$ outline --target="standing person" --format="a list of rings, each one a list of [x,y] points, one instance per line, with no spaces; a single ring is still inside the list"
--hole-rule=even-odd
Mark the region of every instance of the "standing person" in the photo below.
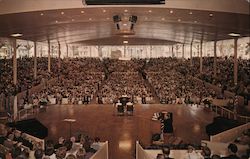
[[[173,132],[173,121],[170,113],[165,113],[164,116],[164,121],[163,119],[164,124],[164,128],[163,132],[166,133],[172,134]]]
[[[170,113],[161,113],[160,116],[161,120],[160,118],[162,126],[161,127],[163,135],[164,142],[167,143],[169,138],[173,133],[173,127],[172,123],[173,121],[171,116]]]

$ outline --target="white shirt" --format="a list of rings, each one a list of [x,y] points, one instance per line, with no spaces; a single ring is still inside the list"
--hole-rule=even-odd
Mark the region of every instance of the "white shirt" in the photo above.
[[[203,156],[201,154],[194,151],[190,153],[188,153],[186,154],[184,159],[203,159]]]

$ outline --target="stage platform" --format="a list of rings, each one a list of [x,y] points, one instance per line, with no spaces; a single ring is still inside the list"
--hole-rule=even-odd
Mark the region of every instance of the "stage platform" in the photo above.
[[[201,107],[181,105],[153,104],[147,104],[143,105],[139,104],[135,105],[134,116],[116,116],[116,108],[112,105],[103,105],[91,104],[89,105],[49,105],[47,111],[38,115],[37,119],[47,127],[49,131],[49,139],[57,140],[60,136],[69,137],[70,133],[70,129],[69,124],[62,121],[65,119],[74,119],[77,121],[72,124],[72,135],[77,134],[82,132],[88,134],[92,137],[100,137],[103,141],[108,140],[109,142],[109,147],[110,159],[133,159],[135,154],[135,141],[138,140],[144,145],[149,146],[152,134],[160,131],[159,121],[153,121],[151,120],[153,113],[161,111],[173,112],[173,123],[175,136],[181,137],[185,143],[195,143],[199,144],[201,140],[208,139],[205,128],[207,124],[212,123],[215,113],[205,110]]]

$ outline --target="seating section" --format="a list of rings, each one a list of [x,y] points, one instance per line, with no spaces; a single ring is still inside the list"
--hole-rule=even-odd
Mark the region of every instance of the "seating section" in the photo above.
[[[132,101],[138,103],[142,101],[142,98],[149,99],[147,100],[152,100],[153,96],[151,91],[150,89],[146,84],[140,72],[145,64],[146,61],[133,59],[128,61],[124,60],[108,59],[104,60],[105,65],[108,71],[108,76],[107,80],[103,83],[102,87],[98,94],[98,97],[101,98],[103,103],[111,103],[116,102],[121,96],[125,95],[132,99]]]
[[[204,84],[201,82],[196,81],[193,77],[186,73],[182,69],[184,68],[182,64],[187,64],[187,62],[173,58],[158,58],[156,59],[150,59],[146,66],[145,73],[148,80],[151,84],[155,90],[157,95],[162,103],[167,103],[171,104],[180,103],[193,103],[200,104],[203,99],[207,97],[212,97],[216,94],[213,90],[206,88]]]
[[[113,72],[105,82],[102,87],[101,91],[99,92],[99,96],[100,96],[104,99],[104,103],[113,103],[114,100],[116,100],[124,95],[126,95],[130,98],[135,102],[138,102],[142,101],[138,98],[147,97],[152,97],[151,91],[150,90],[145,84],[143,79],[139,74],[138,72]]]
[[[17,60],[18,72],[18,84],[16,88],[13,84],[12,79],[12,59],[2,59],[0,65],[1,76],[0,89],[1,93],[7,95],[11,95],[28,89],[40,83],[44,79],[58,78],[56,84],[41,92],[33,95],[32,99],[40,97],[45,98],[53,103],[76,103],[80,104],[86,102],[90,102],[97,94],[102,103],[112,103],[122,95],[127,95],[132,98],[134,102],[139,102],[144,96],[147,100],[151,100],[157,96],[162,103],[198,103],[206,97],[215,97],[215,92],[209,89],[201,82],[197,82],[193,77],[203,80],[217,86],[222,89],[222,93],[225,90],[244,96],[246,100],[250,98],[250,93],[249,81],[250,77],[249,64],[249,60],[238,59],[238,68],[238,85],[235,86],[233,82],[233,57],[224,58],[220,57],[217,58],[217,76],[213,75],[213,57],[203,57],[203,72],[199,73],[199,57],[193,57],[192,61],[193,65],[190,65],[190,59],[164,58],[153,58],[148,60],[138,59],[125,60],[111,59],[87,58],[70,58],[62,59],[61,64],[61,70],[59,67],[59,62],[57,58],[51,58],[51,73],[47,72],[48,62],[46,57],[37,58],[38,77],[34,80],[33,64],[34,60],[33,58],[24,57]]]
[[[33,99],[37,99],[44,98],[53,103],[62,104],[80,104],[85,102],[88,103],[93,99],[95,93],[99,90],[102,80],[104,80],[105,75],[102,71],[103,67],[100,59],[90,58],[88,59],[65,59],[63,65],[64,63],[64,68],[61,72],[60,76],[57,81],[53,86],[46,89],[39,93],[33,94]]]
[[[6,95],[11,95],[15,93],[15,86],[13,85],[12,74],[13,74],[12,72],[13,70],[12,59],[0,59],[0,93],[2,93]]]
[[[39,139],[14,129],[9,128],[4,125],[0,124],[0,158],[14,158],[12,159],[20,158],[40,158],[55,158],[70,158],[88,159],[92,157],[105,143],[100,141],[99,137],[92,138],[85,134],[81,133],[77,136],[73,136],[69,138],[65,139],[61,136],[58,141],[47,140],[44,145],[44,140]]]

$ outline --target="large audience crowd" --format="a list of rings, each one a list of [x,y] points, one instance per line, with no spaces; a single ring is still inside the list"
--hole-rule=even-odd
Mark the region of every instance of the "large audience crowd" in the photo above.
[[[58,59],[52,58],[51,64],[51,74],[47,70],[48,64],[46,58],[38,58],[38,75],[36,80],[34,80],[33,59],[29,58],[18,59],[17,63],[18,75],[18,84],[16,88],[12,81],[12,59],[5,59],[0,61],[0,93],[10,95],[30,88],[40,83],[44,79],[57,78],[56,82],[50,87],[45,88],[40,92],[34,93],[31,97],[34,104],[38,101],[44,101],[49,102],[51,98],[56,99],[56,103],[61,104],[64,97],[67,98],[69,103],[74,104],[89,102],[94,99],[96,94],[99,103],[114,103],[118,101],[119,97],[126,96],[130,97],[134,103],[139,102],[142,98],[153,99],[155,94],[159,98],[161,103],[175,104],[192,103],[200,104],[205,98],[209,97],[213,98],[218,96],[218,92],[212,90],[205,86],[204,82],[208,82],[218,86],[224,90],[228,90],[249,97],[250,87],[250,61],[239,59],[238,82],[237,86],[233,82],[233,59],[230,57],[225,59],[221,58],[217,58],[217,73],[214,77],[213,70],[213,58],[207,57],[203,58],[203,72],[199,73],[199,58],[195,57],[192,60],[192,65],[190,65],[190,59],[186,60],[174,58],[159,58],[146,60],[138,59],[126,60],[90,58],[84,58],[62,59],[60,68],[58,64]],[[57,144],[52,141],[46,142],[45,151],[38,145],[33,143],[26,138],[25,134],[19,133],[15,130],[11,129],[7,129],[0,133],[0,144],[10,147],[9,152],[9,158],[30,158],[30,154],[35,158],[76,158],[83,159],[88,158],[98,150],[95,146],[98,146],[99,138],[95,141],[87,136],[80,135],[78,138],[73,137],[67,140],[60,138]],[[29,153],[19,145],[20,142],[30,149]]]
[[[229,143],[227,147],[227,155],[223,155],[223,157],[219,154],[212,154],[212,152],[210,148],[206,146],[201,146],[198,150],[193,147],[192,145],[188,145],[187,150],[185,154],[182,155],[183,159],[248,159],[250,155],[250,149],[247,150],[244,154],[240,156],[236,153],[238,153],[238,148],[236,144],[232,143]],[[174,159],[172,158],[171,157],[171,149],[169,146],[165,146],[161,149],[163,153],[159,153],[156,157],[156,159]]]
[[[145,60],[139,59],[124,60],[112,59],[104,59],[104,61],[103,61],[109,73],[116,72],[136,72],[140,70],[145,64]]]
[[[6,95],[11,95],[30,88],[40,83],[44,79],[50,79],[54,77],[58,77],[58,82],[53,86],[37,94],[33,95],[37,97],[45,96],[45,94],[50,97],[56,98],[58,103],[64,98],[69,98],[70,103],[76,103],[84,98],[88,102],[93,99],[96,93],[103,103],[111,103],[117,100],[121,95],[126,95],[134,99],[143,98],[152,98],[156,94],[162,103],[183,103],[199,101],[206,97],[216,95],[213,91],[209,89],[201,82],[197,82],[193,77],[199,78],[205,82],[211,83],[225,90],[231,91],[243,96],[249,100],[250,93],[250,64],[249,60],[238,59],[238,85],[233,84],[233,57],[223,58],[221,57],[217,58],[217,73],[215,77],[213,71],[213,65],[214,61],[213,57],[203,57],[203,72],[199,73],[199,57],[193,57],[191,66],[190,59],[185,60],[174,58],[155,58],[147,60],[139,59],[126,60],[110,59],[88,58],[68,58],[61,60],[61,67],[59,68],[58,59],[54,58],[51,59],[51,73],[47,72],[48,63],[47,58],[37,58],[37,65],[38,71],[37,79],[34,79],[33,58],[24,57],[17,60],[18,78],[18,85],[15,87],[12,81],[12,59],[2,59],[0,63],[0,93]],[[148,80],[154,90],[146,84],[144,80]]]
[[[136,102],[141,102],[141,98],[152,98],[152,94],[150,88],[145,84],[144,79],[140,76],[138,72],[112,72],[109,77],[104,83],[97,97],[101,97],[103,101],[103,103],[112,103],[117,102],[118,98],[125,96],[129,97],[133,102],[138,103]]]
[[[190,64],[190,62],[177,59],[178,58],[158,58],[156,59],[150,59],[147,64],[145,70],[145,75],[146,77],[153,87],[156,93],[159,98],[161,103],[176,104],[181,104],[185,103],[188,104],[192,103],[199,104],[206,98],[215,96],[215,92],[208,88],[206,88],[203,82],[197,81],[189,74],[185,71],[187,67],[186,65]]]
[[[176,104],[182,104],[187,103],[185,104],[194,103],[199,104],[203,101],[202,100],[208,97],[214,97],[215,93],[213,90],[206,88],[204,84],[200,82],[195,81],[191,76],[184,76],[180,73],[173,70],[172,71],[164,72],[160,72],[148,73],[147,75],[148,79],[154,88],[157,94],[160,99],[161,103]]]
[[[219,87],[223,89],[223,90],[227,90],[238,94],[244,96],[249,98],[250,92],[250,60],[242,59],[238,59],[238,82],[236,85],[234,82],[234,61],[233,57],[223,57],[225,58],[219,57],[217,59],[217,65],[216,70],[217,72],[215,76],[214,73],[214,66],[213,68],[214,61],[213,57],[203,57],[203,71],[201,74],[199,71],[199,58],[197,58],[199,57],[193,58],[193,66],[190,66],[189,62],[186,62],[186,67],[185,71],[203,80]]]
[[[162,84],[162,88],[159,89],[164,89],[166,83],[163,83],[167,80],[171,80],[171,77],[161,77],[163,76],[172,74],[170,73],[165,74],[171,70],[175,70],[183,75],[183,78],[189,78],[185,81],[193,81],[187,76],[192,76],[217,86],[223,90],[227,90],[229,91],[245,97],[246,101],[250,99],[250,60],[238,59],[238,82],[236,86],[234,83],[234,64],[233,57],[227,57],[223,58],[221,57],[217,58],[217,72],[215,77],[214,74],[214,61],[213,57],[203,57],[203,70],[200,74],[200,57],[193,57],[192,62],[192,66],[190,59],[185,60],[173,58],[162,58],[152,59],[147,63],[145,71],[148,74],[149,78],[153,78],[157,81],[159,79],[158,83]],[[167,78],[166,80],[162,80],[162,78]],[[153,77],[151,77],[153,73]],[[200,84],[195,83],[198,85]],[[188,84],[190,83],[185,83]],[[160,96],[161,99],[161,95]]]
[[[59,77],[55,84],[53,86],[49,87],[38,93],[32,95],[33,100],[41,99],[42,98],[48,101],[52,98],[55,98],[57,104],[61,104],[63,98],[68,98],[68,104],[88,103],[93,99],[95,93],[98,91],[101,84],[105,77],[105,75],[103,71],[103,67],[100,59],[94,58],[89,58],[87,59],[65,59],[63,62],[63,68]]]
[[[15,90],[15,87],[13,82],[12,73],[13,69],[12,68],[13,64],[12,66],[12,60],[10,59],[0,59],[0,94],[2,93],[6,95],[10,95],[14,94]]]
[[[24,57],[22,58],[18,58],[17,61],[17,85],[15,86],[13,82],[13,63],[12,59],[1,59],[0,64],[0,94],[9,95],[15,95],[15,94],[26,90],[31,88],[36,85],[40,84],[43,79],[47,80],[49,79],[57,76],[59,72],[59,69],[57,64],[58,60],[54,58],[51,59],[51,70],[50,74],[47,70],[48,66],[47,58],[41,57],[43,58],[37,58],[37,77],[35,80],[34,75],[34,59],[32,58]]]
[[[117,102],[120,97],[125,96],[129,97],[132,101],[132,102],[139,103],[137,102],[142,102],[142,99],[149,100],[151,100],[153,97],[151,90],[146,84],[143,78],[140,73],[144,66],[146,61],[141,59],[123,60],[113,59],[106,59],[105,58],[104,63],[108,72],[108,78],[103,84],[100,91],[98,92],[98,96],[99,102],[101,98],[101,103],[112,103]]]
[[[26,133],[22,132],[10,127],[0,124],[0,158],[7,159],[88,159],[95,154],[95,152],[99,150],[103,143],[101,142],[99,137],[92,138],[84,134],[80,134],[76,136],[72,136],[71,138],[65,139],[61,136],[57,142],[50,140],[46,140],[45,144],[36,141],[31,139]]]

